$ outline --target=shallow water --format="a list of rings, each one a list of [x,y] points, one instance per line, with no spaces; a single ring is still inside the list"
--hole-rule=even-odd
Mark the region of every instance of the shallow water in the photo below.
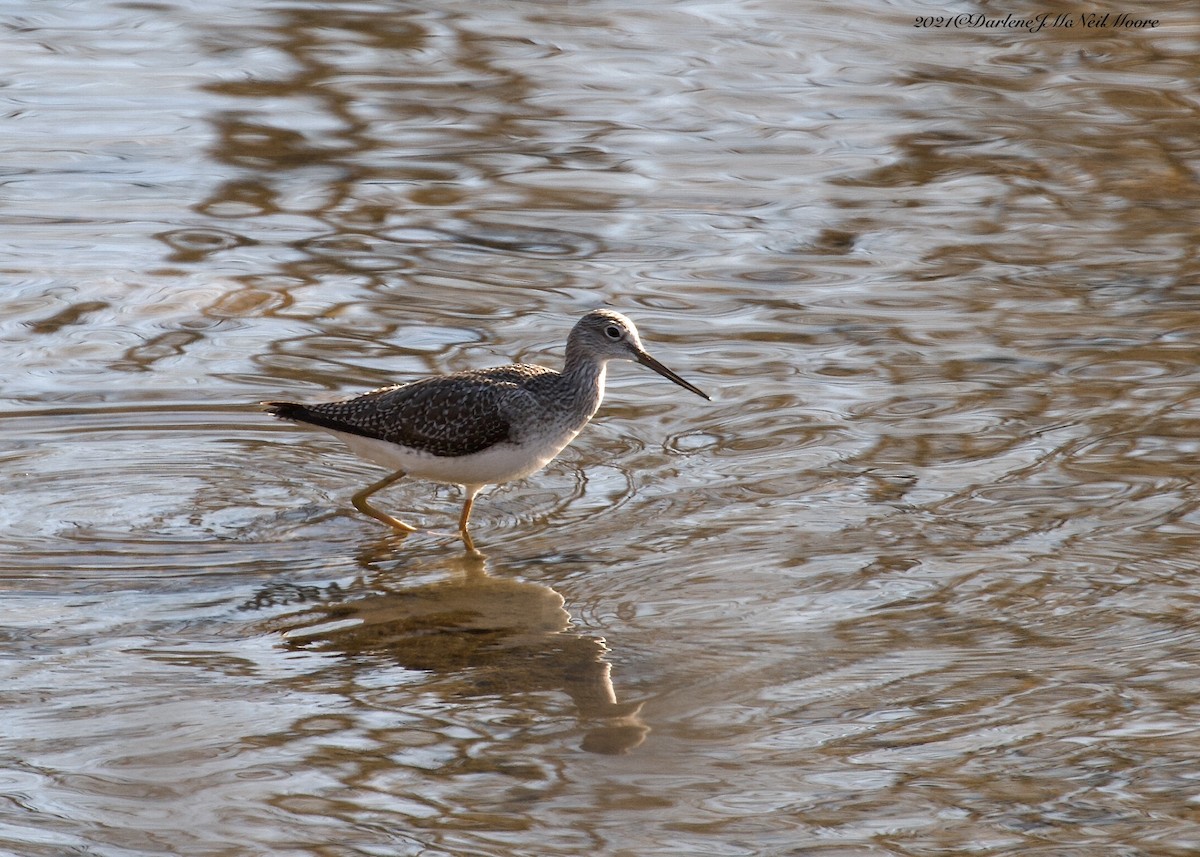
[[[582,3],[74,3],[0,4],[5,58],[0,336],[3,448],[0,852],[22,855],[1006,855],[1194,854],[1200,847],[1197,573],[1200,301],[1199,17],[1187,2],[1157,4],[1158,28],[914,28],[934,6],[752,2]],[[459,489],[402,481],[381,502],[431,532],[399,541],[349,507],[350,494],[382,474],[323,435],[270,421],[254,405],[265,398],[318,399],[445,371],[523,360],[554,364],[573,319],[599,304],[627,311],[658,358],[714,396],[710,405],[634,365],[613,365],[602,415],[542,474],[491,490],[475,506],[476,561],[451,537]],[[1125,11],[1062,4],[1014,13]]]

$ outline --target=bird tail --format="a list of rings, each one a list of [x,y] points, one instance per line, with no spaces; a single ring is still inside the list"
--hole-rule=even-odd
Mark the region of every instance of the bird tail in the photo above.
[[[307,407],[298,403],[290,402],[261,402],[261,406],[271,415],[281,419],[302,422],[308,421],[309,412]]]
[[[319,405],[314,407],[292,402],[264,402],[260,405],[270,414],[280,419],[311,425],[337,432],[362,435],[366,437],[373,437],[377,436],[366,429],[339,419],[322,411]]]

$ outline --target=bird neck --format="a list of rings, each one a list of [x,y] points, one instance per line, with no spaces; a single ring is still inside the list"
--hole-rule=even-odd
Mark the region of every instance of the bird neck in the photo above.
[[[594,357],[580,348],[573,348],[569,341],[563,368],[559,376],[560,391],[563,398],[570,401],[572,409],[585,414],[588,419],[599,407],[603,396],[606,371],[604,362],[595,360]]]

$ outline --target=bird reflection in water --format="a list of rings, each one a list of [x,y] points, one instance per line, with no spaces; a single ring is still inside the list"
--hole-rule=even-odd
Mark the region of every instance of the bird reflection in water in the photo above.
[[[641,703],[619,703],[610,677],[611,665],[603,658],[608,650],[603,640],[573,633],[562,595],[542,584],[492,577],[481,554],[463,554],[453,576],[444,580],[326,604],[274,619],[272,629],[283,632],[286,645],[293,649],[385,658],[409,669],[462,676],[470,694],[519,693],[562,691],[571,698],[587,731],[581,745],[585,751],[607,754],[626,753],[641,744],[649,730],[639,717]]]

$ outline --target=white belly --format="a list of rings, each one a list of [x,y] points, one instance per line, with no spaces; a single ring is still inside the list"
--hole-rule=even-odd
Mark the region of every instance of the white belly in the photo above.
[[[438,456],[384,441],[328,429],[324,429],[343,441],[353,453],[393,471],[402,470],[409,476],[442,483],[465,485],[497,484],[521,478],[543,468],[577,436],[577,430],[539,438],[537,442],[520,445],[501,443],[479,452],[463,456]]]

